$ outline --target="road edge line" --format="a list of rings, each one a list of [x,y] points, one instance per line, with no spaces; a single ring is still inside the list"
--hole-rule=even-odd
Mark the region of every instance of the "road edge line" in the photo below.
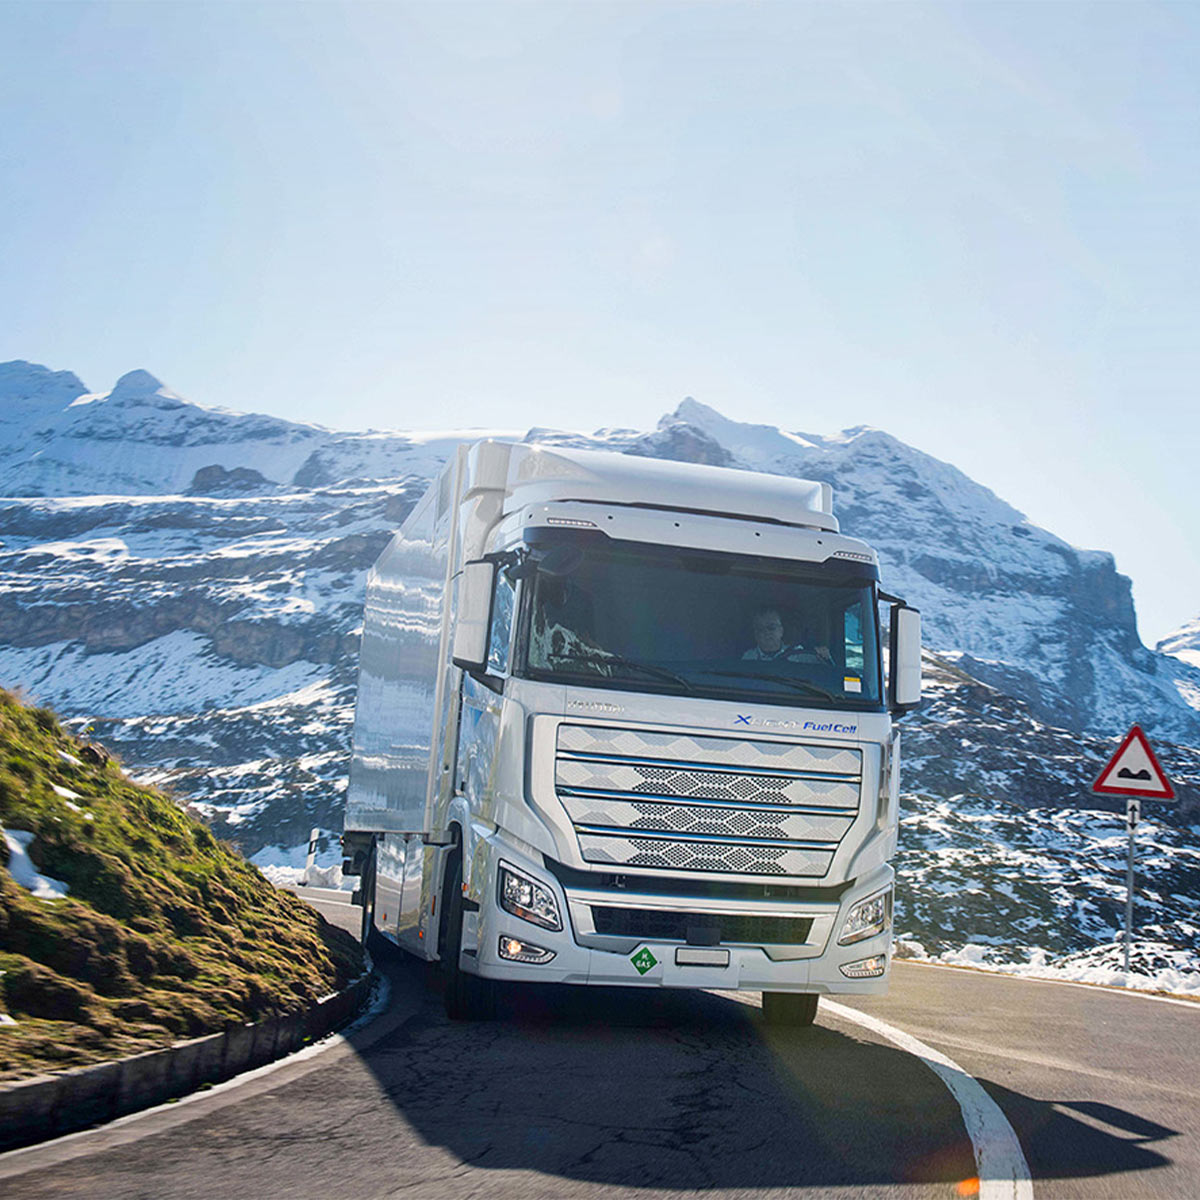
[[[72,1160],[93,1152],[91,1142],[112,1138],[111,1144],[100,1148],[108,1151],[144,1136],[133,1127],[159,1116],[170,1121],[164,1128],[173,1128],[204,1115],[211,1108],[220,1108],[236,1100],[227,1096],[276,1073],[350,1044],[350,1039],[386,1012],[391,1002],[391,986],[385,975],[377,972],[375,991],[366,1008],[345,1028],[262,1066],[245,1071],[221,1082],[87,1128],[0,1152],[0,1181],[17,1177],[30,1171]],[[40,1157],[48,1158],[45,1164],[37,1162]]]
[[[1015,1132],[1000,1108],[979,1082],[951,1059],[910,1034],[878,1018],[822,997],[821,1009],[830,1015],[864,1027],[924,1062],[944,1083],[958,1104],[973,1148],[980,1183],[979,1200],[1033,1200],[1034,1195],[1029,1167]]]

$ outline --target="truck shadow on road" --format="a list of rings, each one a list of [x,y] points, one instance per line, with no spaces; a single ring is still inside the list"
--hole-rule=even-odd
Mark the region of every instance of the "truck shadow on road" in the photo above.
[[[989,1093],[1000,1106],[1020,1140],[1034,1179],[1083,1178],[1143,1170],[1169,1164],[1171,1160],[1149,1146],[1179,1135],[1177,1131],[1104,1102],[1092,1100],[1042,1101],[1014,1092],[994,1083],[981,1080]]]
[[[405,1185],[436,1196],[438,1179],[462,1181],[461,1170],[513,1173],[487,1178],[488,1194],[528,1194],[532,1174],[586,1183],[664,1190],[956,1184],[975,1176],[974,1156],[957,1106],[942,1083],[914,1057],[852,1031],[819,1024],[808,1030],[778,1030],[764,1025],[760,1009],[715,993],[588,988],[535,988],[507,994],[496,1022],[453,1024],[444,1018],[434,976],[422,966],[395,961],[387,965],[397,989],[422,992],[419,1011],[398,1030],[363,1051],[362,1062],[399,1115],[434,1152],[414,1180],[406,1163]],[[1173,1133],[1128,1114],[1055,1106],[987,1084],[1014,1124],[1036,1146],[1035,1176],[1089,1176],[1149,1169],[1169,1162],[1147,1144]]]

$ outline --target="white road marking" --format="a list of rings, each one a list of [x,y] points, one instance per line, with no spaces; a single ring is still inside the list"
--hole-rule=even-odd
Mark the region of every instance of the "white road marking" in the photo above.
[[[979,1200],[1034,1200],[1029,1167],[1015,1133],[997,1104],[977,1081],[949,1058],[901,1029],[860,1011],[822,998],[821,1008],[834,1017],[860,1025],[921,1060],[941,1078],[959,1105],[973,1147],[980,1183]]]

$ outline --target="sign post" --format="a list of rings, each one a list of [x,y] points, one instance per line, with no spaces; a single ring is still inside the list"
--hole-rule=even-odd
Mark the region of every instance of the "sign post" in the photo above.
[[[1131,943],[1133,922],[1135,834],[1140,818],[1140,800],[1130,796],[1127,800],[1127,809],[1126,813],[1128,837],[1127,890],[1125,925],[1124,968],[1128,985],[1131,962]]]
[[[1124,965],[1127,987],[1130,974],[1133,919],[1135,834],[1141,815],[1141,800],[1171,801],[1175,799],[1174,789],[1158,762],[1141,728],[1134,724],[1091,787],[1094,793],[1127,797],[1126,814],[1128,839],[1127,892],[1125,916]]]
[[[313,828],[310,833],[303,884],[307,886],[312,886],[312,882],[318,841],[320,834],[320,828]]]

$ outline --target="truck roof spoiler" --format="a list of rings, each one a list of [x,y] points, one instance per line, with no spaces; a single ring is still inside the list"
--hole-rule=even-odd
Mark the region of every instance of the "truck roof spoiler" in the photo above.
[[[628,455],[517,443],[485,441],[470,447],[467,494],[484,490],[504,492],[504,512],[513,512],[531,503],[570,501],[648,505],[681,511],[763,520],[837,533],[839,526],[832,512],[832,489],[829,484],[749,471]]]

